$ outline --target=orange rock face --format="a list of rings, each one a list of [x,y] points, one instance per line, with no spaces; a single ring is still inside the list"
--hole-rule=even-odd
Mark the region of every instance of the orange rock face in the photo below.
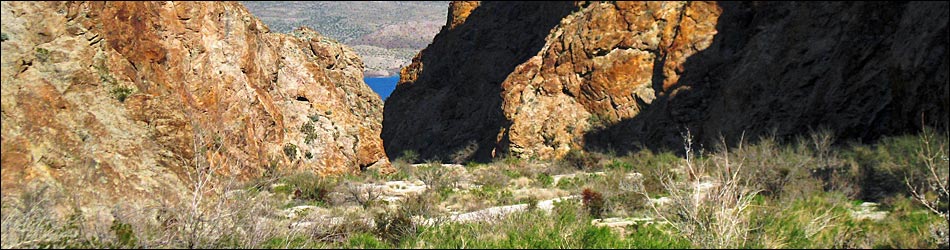
[[[2,7],[2,123],[2,167],[3,195],[11,194],[33,185],[46,184],[78,196],[104,200],[184,194],[196,165],[213,168],[221,175],[247,179],[263,175],[269,168],[335,174],[355,172],[370,166],[390,168],[380,140],[382,102],[362,80],[363,64],[354,52],[304,27],[290,34],[274,34],[239,3],[205,2],[3,2]]]
[[[481,1],[452,1],[449,6],[447,21],[445,27],[448,29],[452,29],[461,24],[465,22],[465,21],[474,9],[477,8]]]
[[[656,97],[655,84],[662,84],[663,91],[676,83],[681,66],[689,56],[707,47],[716,33],[715,25],[721,12],[717,5],[703,2],[620,2],[616,4],[595,3],[565,18],[546,41],[546,46],[534,57],[517,67],[512,75],[502,83],[503,109],[511,125],[506,131],[508,140],[504,142],[512,153],[526,157],[559,158],[572,149],[584,146],[578,139],[595,127],[605,125],[636,116],[645,105],[649,105]],[[655,82],[654,73],[662,73],[663,82]]]
[[[577,8],[572,2],[541,3],[535,2],[502,3],[498,2],[468,3],[451,3],[447,24],[428,47],[415,57],[410,65],[402,70],[399,84],[391,96],[396,98],[387,98],[384,116],[382,137],[389,157],[397,157],[410,150],[419,153],[419,160],[438,159],[451,162],[463,162],[471,159],[486,160],[497,155],[499,129],[508,127],[502,108],[501,84],[517,66],[538,53],[544,45],[544,39],[562,19]]]
[[[425,158],[452,158],[469,144],[479,148],[471,159],[490,159],[506,153],[520,157],[559,158],[572,149],[629,151],[641,148],[682,148],[682,134],[689,130],[701,144],[712,145],[722,136],[728,142],[760,135],[795,136],[821,128],[833,131],[838,138],[872,140],[880,135],[913,132],[924,126],[946,127],[948,118],[947,14],[933,10],[948,8],[946,3],[825,3],[815,7],[790,3],[728,2],[567,2],[545,6],[528,4],[454,3],[446,27],[403,71],[401,83],[387,101],[382,138],[391,157],[411,149]],[[475,6],[473,10],[455,11],[460,6]]]

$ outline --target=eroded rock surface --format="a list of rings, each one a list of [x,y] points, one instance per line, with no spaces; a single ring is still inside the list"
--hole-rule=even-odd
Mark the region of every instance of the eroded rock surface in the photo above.
[[[833,2],[819,4],[739,2],[586,2],[545,5],[453,2],[446,26],[429,47],[422,51],[402,73],[401,81],[386,103],[383,138],[390,157],[413,149],[423,158],[455,159],[461,152],[474,151],[468,159],[482,160],[508,154],[523,157],[560,158],[572,149],[612,149],[620,153],[638,148],[683,148],[682,135],[688,130],[697,137],[696,144],[713,145],[721,135],[729,142],[771,133],[780,137],[806,134],[816,129],[828,129],[841,139],[872,140],[882,135],[917,131],[924,125],[946,128],[950,111],[948,67],[948,20],[947,3],[855,3]]]
[[[487,2],[482,4],[460,3],[451,3],[447,24],[428,47],[418,54],[410,65],[402,69],[400,81],[392,95],[397,98],[387,98],[382,135],[388,155],[395,158],[408,150],[418,151],[420,160],[439,158],[445,162],[457,162],[453,158],[469,158],[488,159],[496,155],[498,130],[509,126],[502,111],[501,84],[517,65],[537,54],[544,44],[544,39],[562,18],[575,9],[574,3],[567,2],[545,3],[509,3]],[[452,157],[458,151],[469,151],[465,157]]]
[[[17,193],[29,186],[45,184],[87,201],[182,195],[189,189],[196,167],[214,169],[219,176],[235,176],[238,180],[257,177],[276,168],[332,174],[355,172],[370,166],[390,168],[380,140],[382,102],[362,80],[363,64],[353,51],[304,27],[289,35],[272,33],[240,4],[229,2],[2,2],[2,182],[4,195]]]

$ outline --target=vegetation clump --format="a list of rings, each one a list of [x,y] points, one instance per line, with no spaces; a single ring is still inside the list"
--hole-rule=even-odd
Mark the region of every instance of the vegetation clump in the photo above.
[[[330,177],[304,172],[289,173],[273,159],[267,175],[244,184],[211,178],[212,169],[195,168],[193,194],[209,194],[152,206],[122,206],[108,219],[84,216],[78,211],[62,220],[52,212],[50,188],[29,189],[19,197],[3,197],[2,248],[43,248],[47,247],[136,248],[184,247],[205,248],[655,248],[944,248],[947,244],[947,136],[929,130],[920,135],[888,137],[873,145],[852,143],[832,144],[826,133],[783,141],[769,137],[711,150],[695,150],[686,135],[682,157],[670,152],[641,151],[620,157],[605,153],[587,153],[608,162],[600,171],[585,171],[561,162],[506,158],[487,164],[471,164],[463,167],[438,163],[412,164],[412,152],[394,161],[395,174],[367,173]],[[425,189],[391,197],[393,191],[406,191],[404,184],[422,182]],[[511,211],[488,216],[484,214],[457,221],[463,213],[505,210]],[[284,154],[296,158],[296,146],[287,143]],[[97,221],[105,221],[105,226],[89,226]]]
[[[118,85],[113,88],[110,92],[114,98],[120,102],[124,102],[134,91],[134,89],[127,87],[119,85]]]

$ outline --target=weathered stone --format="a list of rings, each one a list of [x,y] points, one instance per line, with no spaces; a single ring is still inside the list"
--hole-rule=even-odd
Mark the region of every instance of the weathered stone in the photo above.
[[[380,168],[390,168],[380,140],[382,102],[362,80],[363,67],[357,55],[343,45],[331,41],[304,27],[290,35],[273,33],[239,3],[221,2],[2,2],[2,31],[9,39],[2,42],[2,194],[15,194],[28,186],[46,183],[84,202],[185,195],[196,166],[215,168],[219,176],[233,176],[240,180],[260,176],[270,168],[333,174],[356,172],[375,163]]]
[[[486,160],[506,153],[521,157],[560,158],[572,149],[614,150],[619,153],[643,147],[682,149],[682,134],[688,130],[697,137],[696,144],[714,145],[722,135],[729,142],[771,133],[781,137],[805,134],[820,128],[830,129],[838,138],[872,140],[883,135],[918,131],[924,125],[946,128],[950,111],[950,80],[947,76],[947,12],[947,3],[825,3],[815,6],[790,2],[770,3],[746,2],[625,2],[564,3],[542,6],[530,4],[452,3],[473,8],[451,12],[446,26],[429,47],[418,54],[412,64],[403,69],[402,80],[387,101],[382,138],[390,157],[409,149],[425,158],[448,159],[469,145],[477,145],[475,160]]]
[[[452,29],[461,24],[464,23],[467,18],[471,13],[480,3],[480,1],[454,1],[449,4],[448,15],[447,21],[444,27],[448,29]]]
[[[454,154],[463,151],[471,151],[468,158],[485,160],[494,156],[497,146],[498,129],[508,127],[502,108],[501,84],[518,64],[537,54],[544,44],[544,38],[559,21],[576,7],[570,2],[542,3],[514,3],[484,2],[470,11],[450,11],[447,24],[455,23],[454,28],[443,28],[430,45],[413,59],[411,64],[403,69],[396,89],[386,103],[382,136],[389,157],[399,157],[404,151],[411,150],[418,152],[420,161],[438,158],[444,161],[455,160]],[[452,3],[454,7],[470,6],[463,3]]]

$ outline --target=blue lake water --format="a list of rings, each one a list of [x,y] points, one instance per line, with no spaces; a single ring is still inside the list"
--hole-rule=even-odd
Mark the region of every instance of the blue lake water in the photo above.
[[[385,101],[389,95],[393,92],[399,79],[399,75],[388,77],[368,77],[363,79],[369,87],[379,95]]]

